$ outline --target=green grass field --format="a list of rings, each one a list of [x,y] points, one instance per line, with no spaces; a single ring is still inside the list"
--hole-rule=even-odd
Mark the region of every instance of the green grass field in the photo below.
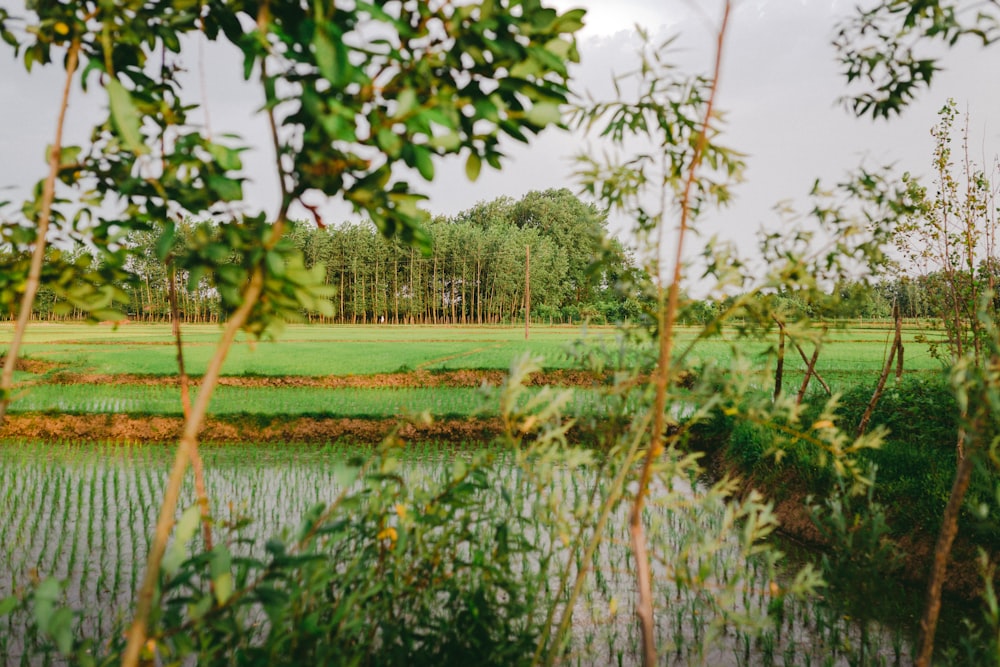
[[[241,337],[230,353],[224,371],[226,375],[363,375],[423,369],[433,370],[461,368],[506,369],[513,357],[528,352],[543,356],[549,368],[566,368],[572,364],[567,354],[570,344],[582,337],[579,327],[550,327],[533,329],[530,341],[525,341],[523,329],[481,327],[365,327],[322,325],[290,325],[280,340],[253,342]],[[168,375],[176,373],[176,352],[168,325],[128,324],[114,330],[106,326],[37,324],[30,327],[24,350],[26,357],[64,364],[66,371]],[[190,374],[202,374],[221,330],[217,325],[187,325],[183,329],[186,363]],[[590,329],[584,336],[602,346],[615,338],[614,328]],[[9,341],[10,327],[0,330],[0,347]]]
[[[614,327],[533,327],[529,341],[518,327],[381,326],[290,325],[281,340],[253,342],[242,338],[230,353],[222,373],[228,376],[272,377],[365,376],[416,371],[505,370],[525,352],[542,358],[544,368],[553,370],[580,367],[579,353],[601,358],[606,365],[640,366],[651,359],[652,350],[642,344],[627,346]],[[128,324],[115,329],[107,326],[39,323],[30,327],[23,356],[47,364],[42,371],[18,373],[19,389],[12,411],[83,413],[181,414],[177,386],[143,386],[122,381],[105,384],[46,384],[47,373],[174,376],[178,367],[169,325]],[[312,415],[384,419],[426,411],[438,417],[490,415],[496,412],[476,387],[397,388],[380,386],[339,389],[271,386],[218,388],[210,408],[211,414]],[[856,384],[873,382],[882,367],[892,336],[888,328],[855,327],[830,329],[816,368],[836,392]],[[757,371],[757,384],[767,388],[773,381],[775,340],[738,340],[734,330],[693,344],[697,329],[680,328],[676,347],[679,355],[690,347],[688,362],[729,363],[736,352],[749,359]],[[215,325],[184,326],[185,360],[189,374],[199,377],[212,353],[220,328]],[[918,336],[933,336],[935,332],[914,326],[905,331],[907,373],[935,373],[941,367]],[[790,344],[786,352],[785,391],[794,391],[802,379],[805,364]],[[595,399],[579,388],[576,408],[593,413]],[[0,350],[9,340],[11,327],[0,328]],[[812,343],[802,343],[805,354],[812,354]]]

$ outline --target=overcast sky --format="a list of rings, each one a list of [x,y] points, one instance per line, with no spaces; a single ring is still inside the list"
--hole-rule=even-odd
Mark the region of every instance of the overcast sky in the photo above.
[[[832,182],[864,160],[869,166],[896,162],[901,170],[928,174],[932,145],[929,131],[943,102],[951,96],[972,113],[973,145],[989,160],[1000,150],[1000,87],[993,84],[1000,48],[986,50],[970,45],[947,53],[933,89],[891,123],[852,118],[836,101],[844,90],[830,42],[836,22],[852,9],[857,0],[737,0],[721,81],[720,105],[729,120],[725,143],[748,155],[747,181],[736,191],[736,202],[727,211],[711,215],[710,227],[735,240],[749,240],[762,223],[773,223],[772,207],[781,200],[801,199],[817,177]],[[574,71],[577,88],[608,96],[612,74],[627,71],[633,64],[637,38],[632,26],[638,23],[660,38],[680,33],[678,59],[685,67],[708,69],[713,37],[706,22],[717,19],[721,4],[705,0],[548,0],[562,10],[582,5],[590,11],[580,45],[582,62]],[[53,67],[27,76],[8,51],[0,51],[0,184],[14,187],[0,193],[0,200],[18,197],[44,175],[44,148],[51,141],[60,86],[58,73]],[[509,142],[510,159],[502,173],[485,170],[475,184],[465,180],[462,160],[438,165],[438,181],[421,185],[430,198],[425,207],[436,214],[454,214],[480,201],[503,195],[518,198],[530,190],[563,187],[579,190],[572,177],[572,156],[588,146],[583,138],[554,130],[527,146]],[[214,132],[234,131],[259,148],[246,158],[250,183],[244,188],[249,204],[274,211],[277,192],[263,118],[254,114],[261,101],[255,90],[240,83],[241,62],[234,53],[190,50],[184,64],[196,71],[200,61],[206,72],[207,103]],[[88,124],[98,119],[105,99],[97,89],[84,98],[77,90],[72,101],[69,143],[84,141]],[[336,217],[346,216],[344,208],[326,208]],[[17,9],[10,0],[0,0],[0,5]],[[198,78],[192,76],[189,84],[197,90]],[[615,227],[625,228],[625,221],[615,220]]]

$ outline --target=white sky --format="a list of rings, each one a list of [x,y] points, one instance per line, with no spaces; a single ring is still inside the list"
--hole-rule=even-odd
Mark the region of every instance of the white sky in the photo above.
[[[951,96],[972,113],[973,144],[989,161],[1000,149],[1000,88],[991,83],[1000,55],[1000,49],[984,49],[971,45],[947,52],[933,89],[891,123],[854,118],[836,103],[844,88],[830,43],[836,21],[854,8],[855,0],[737,0],[720,88],[720,104],[729,122],[724,143],[748,155],[747,182],[738,187],[735,204],[723,212],[709,214],[708,227],[733,241],[749,242],[762,224],[774,224],[773,206],[781,200],[802,200],[817,177],[832,182],[863,161],[870,166],[891,163],[917,174],[929,173],[932,143],[929,131],[943,102]],[[706,24],[719,16],[718,0],[548,0],[562,10],[582,5],[590,11],[580,45],[582,63],[573,70],[579,89],[609,96],[611,75],[630,69],[637,42],[632,26],[638,23],[661,39],[672,33],[680,34],[678,57],[686,68],[708,69],[713,37]],[[511,141],[507,146],[510,159],[502,173],[485,169],[476,183],[466,181],[462,159],[438,165],[436,183],[417,185],[431,197],[424,207],[436,214],[454,214],[480,201],[506,195],[517,198],[531,190],[562,187],[579,190],[572,177],[571,156],[587,146],[583,138],[554,130],[526,147]],[[4,49],[0,57],[0,182],[14,189],[0,192],[0,199],[17,199],[44,175],[44,148],[51,141],[61,84],[54,67],[27,76]],[[241,63],[236,55],[210,52],[203,61],[213,132],[237,131],[256,149],[246,157],[249,182],[244,190],[249,204],[274,212],[277,196],[264,118],[254,115],[261,96],[241,82]],[[85,98],[76,90],[71,106],[70,142],[85,140],[87,124],[98,119],[105,99],[98,89]],[[344,207],[326,206],[328,223],[347,216]],[[187,66],[196,72],[200,57],[196,51],[185,57]],[[192,95],[200,99],[197,77],[191,76]],[[17,9],[10,0],[0,0],[0,5]],[[628,222],[612,220],[620,231]]]

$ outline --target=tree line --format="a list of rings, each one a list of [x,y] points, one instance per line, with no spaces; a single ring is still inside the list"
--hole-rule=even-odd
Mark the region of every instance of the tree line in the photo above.
[[[398,239],[386,239],[370,221],[323,227],[303,224],[293,225],[285,239],[303,253],[307,268],[323,265],[333,316],[310,315],[310,320],[352,324],[495,324],[523,320],[526,284],[530,286],[531,318],[552,323],[626,321],[641,316],[643,296],[627,293],[622,284],[633,284],[638,271],[629,251],[608,234],[606,213],[563,189],[530,192],[519,200],[501,196],[450,217],[438,216],[427,219],[422,228],[430,238],[430,250],[427,254]],[[160,231],[134,231],[127,236],[129,278],[118,285],[124,301],[119,309],[132,321],[163,321],[171,319],[170,286],[173,280],[179,318],[186,322],[212,322],[224,315],[219,293],[198,270],[189,270],[160,260],[157,245]],[[33,310],[37,319],[81,318],[84,313],[58,305],[55,293],[42,290]],[[196,237],[212,233],[213,223],[178,222],[172,243],[176,249],[205,243]]]

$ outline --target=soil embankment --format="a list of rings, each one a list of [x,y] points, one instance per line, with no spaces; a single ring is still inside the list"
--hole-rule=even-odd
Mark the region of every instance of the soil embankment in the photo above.
[[[0,438],[51,441],[81,440],[171,444],[177,442],[183,430],[183,418],[166,416],[141,416],[120,414],[79,415],[67,414],[16,413],[8,415],[0,432]],[[256,417],[239,416],[231,418],[208,418],[200,434],[201,441],[215,443],[308,443],[323,444],[340,440],[346,440],[369,444],[381,442],[399,423],[395,420],[306,417]],[[427,440],[454,443],[492,440],[503,428],[499,419],[471,419],[435,421],[429,424],[402,423],[397,434],[404,440]]]
[[[295,387],[329,389],[420,388],[448,387],[455,388],[475,388],[485,384],[499,386],[507,379],[508,373],[500,369],[469,370],[438,371],[419,370],[407,372],[366,375],[286,376],[262,375],[224,376],[219,379],[219,385],[250,388]],[[119,374],[88,374],[65,372],[55,372],[44,380],[50,384],[90,384],[152,386],[166,386],[179,384],[176,376]],[[530,386],[542,386],[587,387],[602,384],[608,380],[605,376],[578,370],[550,370],[529,375],[525,383]],[[194,385],[200,384],[200,378],[192,376],[191,381]]]

